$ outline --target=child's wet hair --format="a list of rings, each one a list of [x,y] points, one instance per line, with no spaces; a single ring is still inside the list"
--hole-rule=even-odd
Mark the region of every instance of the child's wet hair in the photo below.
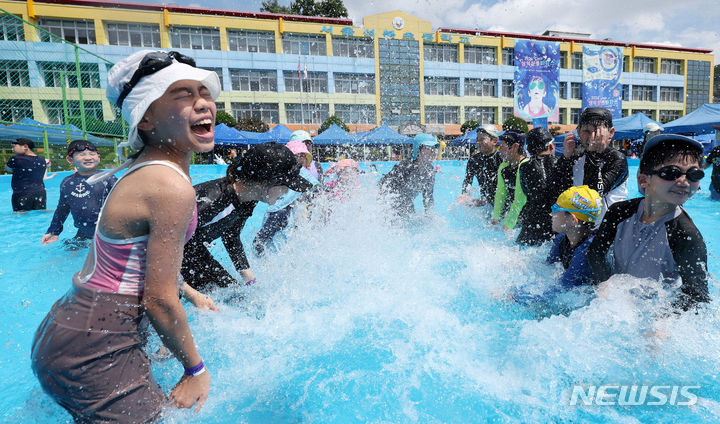
[[[703,151],[681,140],[665,140],[650,150],[645,152],[641,159],[638,173],[646,174],[658,167],[677,159],[684,160],[688,160],[695,163],[700,166],[703,160]]]

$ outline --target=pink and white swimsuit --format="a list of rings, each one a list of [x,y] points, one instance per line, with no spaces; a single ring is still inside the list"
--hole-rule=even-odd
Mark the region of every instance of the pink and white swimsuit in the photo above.
[[[96,228],[93,249],[93,263],[92,270],[85,278],[80,278],[80,272],[75,276],[79,284],[83,284],[87,287],[105,292],[141,296],[144,290],[146,270],[146,260],[148,235],[124,239],[116,239],[105,236]],[[179,173],[186,181],[191,182],[188,176],[174,164],[163,161],[147,161],[132,167],[120,178],[113,188],[118,186],[120,180],[134,171],[144,166],[157,165],[167,166]],[[197,208],[196,205],[185,236],[185,243],[189,240],[197,226]],[[104,205],[98,217],[98,224],[104,209]]]

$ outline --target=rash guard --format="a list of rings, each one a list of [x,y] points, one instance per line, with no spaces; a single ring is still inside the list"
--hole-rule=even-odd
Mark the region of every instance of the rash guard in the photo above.
[[[520,167],[529,160],[525,158],[516,165],[512,165],[508,162],[503,162],[498,169],[498,179],[493,212],[492,219],[498,221],[504,216],[503,226],[512,229],[516,225],[521,212],[527,200],[525,193],[523,191],[520,179]]]
[[[474,179],[477,179],[482,199],[486,201],[490,201],[494,198],[497,186],[497,181],[498,169],[502,161],[499,154],[496,150],[495,152],[487,156],[479,152],[473,155],[468,161],[466,171],[466,175],[462,185],[462,193],[466,193],[468,189],[472,184]]]
[[[87,183],[87,179],[92,175],[83,176],[76,172],[62,180],[60,187],[60,197],[50,225],[46,233],[58,236],[62,232],[64,223],[68,214],[72,214],[74,224],[78,231],[78,235],[87,238],[93,238],[98,215],[104,202],[117,179],[113,176],[93,185]]]

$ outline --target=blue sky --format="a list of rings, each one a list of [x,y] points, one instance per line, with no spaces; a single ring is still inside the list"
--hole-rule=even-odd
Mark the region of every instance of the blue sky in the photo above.
[[[429,21],[436,27],[476,28],[490,30],[539,34],[548,29],[588,33],[595,39],[609,38],[614,40],[713,49],[716,63],[720,62],[720,1],[716,0],[505,0],[495,1],[461,0],[394,0],[390,2],[379,0],[344,0],[345,5],[356,25],[361,25],[363,16],[399,9]],[[211,2],[194,0],[173,0],[178,5],[257,11],[261,8],[261,0],[215,0]],[[144,0],[145,3],[166,3],[158,0]],[[279,0],[280,4],[289,5],[291,0]]]

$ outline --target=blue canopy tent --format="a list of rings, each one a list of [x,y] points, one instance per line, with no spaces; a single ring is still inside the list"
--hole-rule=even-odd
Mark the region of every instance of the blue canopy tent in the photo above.
[[[614,140],[633,140],[641,138],[644,136],[643,130],[648,123],[654,123],[662,127],[663,125],[641,113],[636,113],[634,115],[614,120],[613,125],[615,129],[615,134],[613,137]]]
[[[263,141],[272,141],[285,144],[290,141],[290,135],[294,132],[284,125],[280,124],[274,127],[265,133],[266,139]]]
[[[662,125],[665,129],[662,133],[695,134],[714,134],[715,130],[714,126],[720,126],[720,104],[704,104],[694,111],[682,117]]]
[[[248,138],[242,135],[241,132],[234,128],[230,127],[222,123],[215,126],[215,144],[222,146],[231,146],[251,144]]]
[[[384,123],[383,125],[372,130],[363,135],[363,137],[358,139],[361,144],[369,146],[374,145],[408,145],[413,143],[412,138],[400,134],[394,131]]]
[[[269,141],[271,141],[266,133],[260,133],[245,131],[238,131],[241,137],[244,137],[244,144],[252,145],[253,144],[260,144]]]
[[[358,144],[356,136],[347,132],[337,125],[333,124],[320,134],[313,138],[313,143],[316,145],[335,145]]]
[[[42,123],[29,118],[24,118],[21,122],[6,126],[0,126],[0,140],[6,140],[11,141],[22,137],[30,139],[37,143],[42,143],[44,131],[47,135],[48,144],[55,145],[67,145],[68,139],[65,125],[51,125]],[[113,142],[109,140],[89,134],[87,134],[87,140],[98,146],[114,146]],[[78,139],[83,139],[82,130],[73,125],[69,125],[71,140]]]
[[[446,144],[449,146],[466,146],[475,144],[477,137],[477,128],[470,131],[465,134],[451,140]]]

